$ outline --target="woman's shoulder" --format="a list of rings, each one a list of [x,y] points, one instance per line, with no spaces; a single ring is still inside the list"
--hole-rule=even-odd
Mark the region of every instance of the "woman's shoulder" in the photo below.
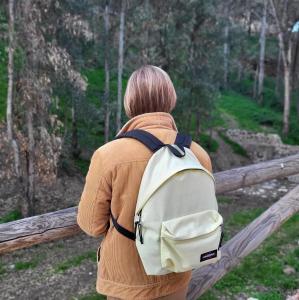
[[[212,173],[212,165],[211,160],[208,154],[204,148],[202,147],[197,143],[193,141],[190,147],[191,150],[203,166],[204,167]]]
[[[95,150],[94,155],[100,158],[104,166],[108,168],[112,168],[112,167],[123,163],[127,163],[135,161],[143,161],[149,159],[151,152],[139,142],[135,140],[131,139],[115,139],[103,145]]]

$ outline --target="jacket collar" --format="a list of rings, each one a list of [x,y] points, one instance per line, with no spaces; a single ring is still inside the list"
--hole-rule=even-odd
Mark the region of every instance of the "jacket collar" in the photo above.
[[[130,119],[121,129],[118,133],[117,135],[121,134],[134,129],[143,129],[143,130],[159,128],[157,129],[168,129],[178,131],[174,120],[171,114],[164,112],[153,112],[151,113],[146,113],[139,115],[136,116]]]

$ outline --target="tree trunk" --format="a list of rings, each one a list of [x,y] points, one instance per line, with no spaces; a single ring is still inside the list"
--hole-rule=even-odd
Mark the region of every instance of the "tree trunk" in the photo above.
[[[243,77],[243,66],[241,61],[239,61],[238,64],[238,72],[237,81],[240,83]]]
[[[20,179],[21,174],[20,169],[20,159],[18,146],[17,142],[14,138],[13,133],[13,120],[12,116],[13,106],[13,96],[14,74],[14,0],[9,0],[9,24],[8,33],[9,37],[8,60],[8,68],[7,66],[8,74],[8,79],[7,102],[7,108],[6,112],[7,122],[7,133],[8,139],[12,147],[14,156],[14,164],[16,176]]]
[[[254,75],[253,91],[253,98],[256,99],[257,92],[257,88],[258,74],[259,74],[258,70],[258,66],[257,64],[256,69]]]
[[[199,109],[197,109],[195,115],[196,113],[196,137],[199,141],[201,131],[200,128],[200,113]]]
[[[117,117],[116,121],[117,133],[120,129],[121,127],[121,123],[122,103],[122,78],[123,66],[124,46],[124,39],[125,19],[125,12],[126,0],[122,0],[121,5],[120,23],[119,34],[119,51],[118,56],[119,54],[118,61],[118,89],[117,110]]]
[[[265,51],[266,39],[267,19],[267,4],[268,0],[264,0],[264,5],[263,12],[261,29],[260,38],[260,51],[259,66],[258,85],[258,89],[257,93],[258,103],[262,104],[263,99],[263,95],[264,75],[264,69]]]
[[[34,149],[35,143],[34,138],[33,121],[33,117],[32,106],[29,104],[26,111],[27,135],[28,133],[28,148],[26,153],[27,169],[27,177],[28,175],[27,181],[26,196],[28,208],[27,207],[28,211],[25,213],[27,216],[31,216],[35,214],[35,180],[34,159],[35,161]]]
[[[72,105],[71,109],[72,123],[72,137],[71,141],[72,147],[72,154],[75,159],[77,159],[79,156],[80,152],[78,140],[78,136],[77,117],[77,110],[76,99],[76,95],[73,95]]]
[[[109,55],[109,26],[110,28],[109,19],[109,0],[106,0],[104,18],[105,43],[105,50],[104,57],[105,63],[104,61],[105,67],[105,89],[104,93],[105,113],[105,127],[104,132],[105,138],[105,142],[109,142],[110,128],[110,107],[109,103],[110,93],[110,76]]]
[[[150,22],[152,19],[151,10],[149,0],[145,0],[145,4],[144,4],[146,16],[145,23],[146,23],[145,26],[143,36],[144,34],[144,42],[142,52],[142,58],[143,64],[148,64],[149,62],[149,46],[150,48],[149,41],[149,34]]]
[[[278,31],[279,49],[280,47],[281,52],[284,71],[284,100],[283,123],[283,134],[288,136],[289,130],[289,119],[291,96],[291,68],[292,46],[292,41],[291,36],[289,36],[288,45],[285,45],[284,36],[280,21],[279,21],[276,8],[274,4],[273,0],[270,0],[270,4],[271,4]],[[286,13],[288,0],[284,0],[284,9],[282,21],[283,30],[287,30],[286,21]]]
[[[227,89],[228,83],[228,63],[229,49],[228,42],[229,30],[229,26],[230,25],[226,24],[224,30],[224,44],[223,48],[224,64],[224,72],[223,83],[224,89]],[[227,20],[226,22],[228,22]]]
[[[277,62],[276,77],[275,94],[277,97],[278,98],[280,99],[281,96],[280,91],[281,75],[281,59],[282,55],[281,54],[281,50],[279,46],[279,50]]]
[[[299,30],[296,34],[294,50],[293,60],[292,67],[293,65],[292,72],[293,83],[294,89],[296,89],[298,93],[299,89],[299,76],[297,75],[298,73],[299,68],[298,67],[299,49]],[[297,112],[297,117],[299,120],[299,98],[297,98],[296,108]],[[291,89],[293,90],[293,88]]]
[[[245,2],[248,6],[246,7],[247,15],[246,13],[247,17],[247,27],[248,25],[247,30],[248,36],[251,36],[251,32],[252,16],[251,7],[252,1],[250,0]]]
[[[283,134],[285,134],[287,135],[289,131],[289,122],[290,104],[291,88],[290,75],[290,71],[288,67],[285,67],[284,72],[284,104],[283,123]]]

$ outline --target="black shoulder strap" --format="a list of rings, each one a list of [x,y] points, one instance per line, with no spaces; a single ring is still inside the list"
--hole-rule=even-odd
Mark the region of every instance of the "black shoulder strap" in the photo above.
[[[114,217],[112,213],[111,212],[111,217],[113,224],[115,228],[119,233],[132,240],[135,241],[136,237],[136,234],[135,233],[128,230],[119,224],[115,218]]]
[[[146,131],[139,129],[135,129],[122,134],[121,134],[116,137],[116,139],[123,138],[132,138],[137,140],[144,144],[147,147],[153,152],[155,152],[165,145],[165,144],[153,135]]]
[[[175,144],[178,146],[187,147],[185,148],[190,148],[190,147],[192,140],[191,136],[179,133],[178,133],[176,137]]]

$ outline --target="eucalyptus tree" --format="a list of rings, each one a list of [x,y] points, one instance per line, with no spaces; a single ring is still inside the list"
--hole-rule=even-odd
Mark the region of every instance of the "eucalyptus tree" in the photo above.
[[[15,0],[9,0],[8,3],[9,20],[8,33],[9,40],[8,53],[8,64],[7,68],[8,74],[8,78],[7,101],[6,117],[7,127],[7,137],[11,144],[13,150],[14,156],[14,164],[16,176],[20,179],[21,174],[20,171],[20,160],[19,147],[16,139],[14,136],[14,131],[13,126],[14,128],[13,115],[13,102],[14,96],[13,92],[14,86],[14,63],[15,41]]]
[[[124,41],[125,23],[125,19],[126,1],[128,0],[121,0],[120,22],[119,31],[119,40],[118,61],[118,83],[117,104],[117,111],[116,122],[117,132],[120,130],[121,126],[122,103],[122,77],[123,71],[124,51]]]
[[[279,47],[281,54],[282,61],[284,74],[284,97],[283,120],[283,134],[288,135],[289,131],[289,120],[291,104],[291,98],[292,90],[291,79],[292,81],[291,74],[292,61],[293,53],[292,54],[293,47],[293,41],[296,35],[292,30],[292,29],[298,18],[296,7],[298,9],[299,5],[298,1],[280,0],[269,0],[271,6],[277,29],[277,35],[279,43]]]

